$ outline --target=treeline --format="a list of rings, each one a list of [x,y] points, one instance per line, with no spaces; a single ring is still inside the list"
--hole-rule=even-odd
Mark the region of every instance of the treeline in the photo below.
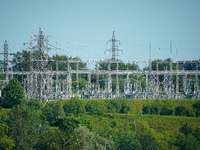
[[[67,70],[67,66],[66,62],[61,62],[57,63],[56,61],[60,61],[75,60],[79,61],[78,65],[78,69],[81,70],[88,70],[87,65],[86,63],[82,62],[81,58],[77,57],[69,57],[65,55],[58,55],[56,54],[51,57],[49,56],[45,56],[48,61],[44,63],[46,68],[50,70],[56,71],[56,66],[59,71],[65,71]],[[13,57],[12,64],[14,72],[15,71],[30,71],[30,67],[31,61],[30,56],[30,51],[23,50],[22,52],[17,52]],[[172,60],[169,58],[164,60],[156,59],[158,60],[153,60],[151,64],[152,68],[152,70],[157,70],[157,66],[159,71],[164,70],[169,70],[170,68],[170,64],[168,63]],[[141,70],[141,69],[145,70],[149,70],[148,66],[144,68],[139,68],[138,64],[134,63],[124,63],[120,60],[117,60],[120,62],[118,68],[120,70]],[[145,77],[145,76],[142,75],[138,77],[138,79],[136,75],[130,75],[129,78],[133,88],[136,81],[136,79],[140,81],[140,85],[144,90],[146,86]],[[88,78],[89,77],[85,74],[79,74],[79,91],[83,91],[82,90],[87,88]],[[39,67],[40,69],[40,61],[35,61],[40,59],[38,50],[34,50],[32,54],[33,60],[34,61],[33,66],[33,70],[38,70]],[[118,76],[119,84],[119,92],[124,92],[124,84],[126,77],[126,75],[120,75]],[[107,75],[99,75],[100,90],[104,90],[105,88],[105,80],[107,79]],[[76,78],[76,74],[72,74],[72,92],[76,92],[76,86],[77,82]],[[195,77],[190,75],[186,76],[191,82],[191,87],[192,93],[194,91]],[[99,64],[98,69],[101,70],[108,70],[108,63],[103,62]],[[112,91],[116,93],[116,77],[114,74],[112,77]],[[179,78],[179,88],[181,92],[183,89],[183,85],[182,81],[184,77],[180,75]],[[176,65],[177,64],[172,64],[172,70],[177,70],[175,69],[182,70],[183,66],[178,65],[178,69]],[[27,77],[24,75],[15,75],[15,76],[22,84],[21,80]],[[96,83],[97,77],[96,75],[92,74],[91,77],[91,83]],[[77,67],[75,63],[71,63],[70,66],[72,70],[76,70],[76,66]],[[158,79],[160,83],[164,80],[164,75],[159,75]],[[111,63],[111,70],[116,70],[117,65],[113,63]],[[66,76],[64,75],[59,75],[58,79],[61,80],[66,80]],[[188,64],[189,65],[184,65],[184,70],[188,70],[191,69],[191,65]],[[173,83],[175,83],[176,77],[174,74],[172,77]],[[158,88],[162,89],[163,84],[160,84]],[[56,78],[56,76],[53,76],[54,81]],[[199,82],[199,87],[200,85],[200,80]],[[97,69],[97,66],[94,68]],[[158,62],[158,67],[157,65]]]
[[[196,117],[194,116],[199,117],[200,115],[200,102],[199,100],[197,101],[192,105],[193,106],[187,109],[184,105],[183,107],[182,105],[174,107],[173,105],[169,104],[162,105],[158,103],[157,104],[155,103],[152,105],[148,104],[147,106],[143,106],[143,114],[154,115],[162,115],[175,116],[179,116]]]
[[[57,55],[57,54],[50,57],[51,56],[46,56],[47,60],[48,60],[45,64],[45,68],[49,69],[50,70],[56,71],[56,65],[58,71],[67,71],[67,66],[66,61],[69,60],[74,60],[79,61],[78,65],[78,69],[81,70],[88,70],[87,65],[86,63],[82,62],[81,58],[77,57],[69,57],[65,55]],[[30,67],[31,61],[30,56],[31,58],[30,51],[23,50],[22,52],[17,52],[13,57],[12,63],[13,69],[13,71],[30,71]],[[79,91],[83,91],[83,88],[86,89],[88,81],[88,76],[85,74],[79,74]],[[131,70],[135,70],[139,68],[137,64],[131,63],[127,63],[127,64],[120,61],[119,66],[119,70],[127,70],[127,69]],[[39,67],[40,69],[40,61],[35,61],[40,59],[39,54],[37,50],[32,51],[33,62],[34,60],[33,66],[33,70],[38,70]],[[104,90],[105,86],[105,79],[107,79],[107,75],[99,75],[99,79],[100,87],[101,90]],[[119,77],[119,88],[120,92],[124,92],[124,80],[127,76],[121,75]],[[76,86],[77,82],[76,78],[76,74],[72,74],[72,92],[76,92]],[[99,66],[99,70],[108,70],[108,63],[100,63]],[[26,75],[14,75],[21,83],[22,79],[26,78]],[[112,89],[114,92],[116,89],[115,76],[113,76]],[[91,76],[91,83],[96,83],[96,80],[97,76],[93,74]],[[66,76],[64,75],[59,75],[57,80],[66,80]],[[70,65],[70,69],[75,70],[76,70],[76,63],[71,63]],[[111,70],[115,70],[116,68],[116,64],[111,64]],[[56,80],[56,76],[53,76],[53,79]],[[132,76],[131,78],[132,78],[136,79],[137,78]],[[56,62],[58,61],[65,61],[63,62]]]

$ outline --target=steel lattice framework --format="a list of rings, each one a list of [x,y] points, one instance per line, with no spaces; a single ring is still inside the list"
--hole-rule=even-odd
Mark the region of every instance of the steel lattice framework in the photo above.
[[[87,60],[77,61],[73,60],[61,61],[56,60],[56,70],[47,67],[47,61],[55,61],[48,58],[48,52],[49,48],[48,41],[48,36],[44,36],[40,28],[39,33],[40,34],[35,36],[38,42],[36,46],[33,46],[32,41],[32,37],[31,39],[29,48],[31,52],[30,67],[30,71],[20,71],[4,70],[4,74],[10,79],[14,75],[22,75],[27,78],[23,78],[23,86],[25,94],[25,99],[45,100],[62,99],[68,99],[72,97],[87,98],[97,99],[104,98],[108,98],[123,97],[139,99],[139,98],[154,99],[175,99],[190,98],[199,99],[200,97],[199,83],[200,75],[199,67],[200,61],[198,60],[181,60],[175,61],[171,59],[168,63],[169,69],[159,70],[159,63],[156,64],[156,70],[152,70],[152,60],[129,60],[125,61],[117,60]],[[119,64],[121,63],[144,64],[150,68],[147,70],[140,70],[137,66],[137,70],[119,70]],[[196,65],[196,70],[179,70],[179,63],[192,63]],[[80,63],[95,63],[97,67],[93,70],[83,70],[79,69]],[[87,75],[87,83],[85,89],[80,89],[79,75]],[[72,78],[73,74],[76,78],[76,84],[74,92],[72,92]],[[100,70],[99,67],[102,62],[108,64],[107,70]],[[39,57],[35,59],[32,55],[33,49],[37,49],[39,53]],[[66,70],[62,71],[58,69],[59,64],[66,64]],[[33,63],[38,63],[38,69],[33,69]],[[76,69],[71,69],[71,64],[76,64]],[[123,81],[123,89],[121,92],[119,86]],[[188,79],[188,76],[192,76],[195,80]],[[122,81],[119,77],[121,76],[126,76]],[[91,83],[91,76],[96,77]],[[100,81],[100,76],[107,77]],[[111,65],[115,65],[115,69],[111,69]],[[141,85],[145,82],[145,87]],[[172,65],[177,67],[173,68],[172,69]],[[4,45],[4,49],[8,46]],[[158,79],[162,77],[162,81]],[[116,88],[113,88],[114,84]]]

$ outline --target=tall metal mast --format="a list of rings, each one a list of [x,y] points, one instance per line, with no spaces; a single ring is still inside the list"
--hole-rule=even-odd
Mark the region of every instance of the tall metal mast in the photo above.
[[[8,59],[8,55],[16,55],[13,53],[8,53],[8,47],[7,40],[5,40],[4,47],[4,53],[0,53],[1,54],[5,55],[4,56],[4,60],[0,60],[4,62],[4,68],[3,66],[4,70],[5,77],[4,88],[8,83],[9,77],[8,73],[9,75],[8,71],[9,72],[8,62],[13,62],[9,60]]]
[[[7,85],[8,79],[8,47],[7,40],[5,40],[4,47],[4,66],[5,80],[6,80],[5,84]]]
[[[121,51],[123,54],[123,51],[119,49],[118,50],[118,45],[120,45],[120,41],[115,39],[115,35],[113,30],[113,35],[111,40],[108,40],[107,44],[108,42],[112,42],[112,48],[107,50],[106,49],[104,53],[106,53],[106,51],[111,51],[112,53],[112,60],[115,60],[117,55],[118,56],[119,56],[118,52]]]

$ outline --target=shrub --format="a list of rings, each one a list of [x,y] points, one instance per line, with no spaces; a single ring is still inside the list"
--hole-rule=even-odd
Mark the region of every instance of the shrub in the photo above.
[[[120,113],[128,113],[130,110],[129,104],[128,106],[126,99],[125,101],[124,99],[120,101],[121,103],[121,108],[119,112]],[[120,108],[120,107],[119,106],[119,108]]]
[[[150,114],[151,109],[150,106],[147,106],[143,107],[143,114]]]
[[[151,115],[159,115],[160,113],[160,108],[157,106],[153,106],[151,109]]]
[[[160,115],[174,115],[174,110],[170,108],[171,107],[164,105],[166,106],[162,106],[164,107],[161,109]]]
[[[73,117],[62,117],[56,120],[56,121],[53,125],[53,126],[57,126],[58,128],[64,132],[66,132],[71,133],[80,123],[81,125],[81,120],[78,118],[76,118],[72,116]]]
[[[47,103],[43,109],[42,110],[41,119],[44,121],[46,121],[50,123],[50,124],[55,121],[56,118],[54,118],[53,107],[52,103]]]
[[[143,108],[143,114],[157,115],[161,114],[160,113],[160,107],[159,106],[155,106],[149,107],[151,106],[146,106],[144,107]]]
[[[176,138],[176,145],[177,145],[179,149],[184,150],[195,150],[199,149],[200,145],[196,138],[192,135],[191,134],[186,137],[186,136],[180,134],[180,136],[179,134]]]
[[[123,101],[120,99],[115,99],[113,100],[108,100],[104,101],[106,102],[106,105],[105,105],[107,109],[107,112],[110,113],[120,113],[121,108],[122,110],[122,105]]]
[[[94,113],[94,108],[93,104],[89,101],[85,106],[86,112]]]
[[[130,107],[127,105],[122,105],[122,107],[120,111],[120,113],[128,113],[130,111]]]
[[[122,101],[119,99],[114,99],[116,100],[111,100],[110,103],[112,106],[112,107],[115,111],[115,112],[119,113],[122,108]]]
[[[186,111],[186,116],[189,117],[195,117],[195,113],[193,109],[189,109],[187,110]]]
[[[105,107],[102,103],[95,101],[88,101],[88,102],[85,106],[86,112],[94,113],[101,114],[105,113]]]
[[[187,123],[185,124],[180,128],[180,132],[187,136],[188,135],[193,132],[193,128]]]
[[[85,106],[84,105],[82,101],[83,100],[80,100],[76,98],[71,98],[70,100],[65,103],[63,107],[65,112],[66,116],[70,114],[73,114],[75,116],[81,116],[85,114],[86,112]]]
[[[31,100],[30,101],[26,101],[26,105],[30,106],[31,107],[35,107],[36,110],[40,110],[41,109],[41,105],[39,101]]]
[[[180,106],[176,107],[175,111],[175,115],[178,116],[186,116],[186,108],[183,106]]]
[[[196,116],[199,117],[200,115],[200,101],[199,100],[195,102],[192,107],[195,109]]]
[[[194,129],[193,132],[194,137],[200,142],[200,128],[196,128],[198,129]]]

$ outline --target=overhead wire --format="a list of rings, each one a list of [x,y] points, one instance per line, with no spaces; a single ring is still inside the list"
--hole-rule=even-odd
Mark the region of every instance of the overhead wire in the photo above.
[[[79,55],[79,57],[83,57],[84,56],[80,56],[80,51],[84,51],[86,53],[88,52],[90,56],[94,57],[101,57],[103,58],[104,55],[103,54],[104,50],[108,49],[108,47],[106,44],[106,39],[105,41],[101,41],[89,40],[65,37],[63,38],[58,38],[54,36],[53,37],[54,39],[52,40],[60,40],[63,42],[57,44],[57,46],[64,50],[62,53],[62,54],[67,52],[69,56],[69,50],[72,55]],[[133,59],[137,58],[138,59],[148,58],[149,48],[150,47],[146,45],[136,44],[128,41],[123,37],[119,34],[117,32],[117,36],[119,36],[123,41],[121,45],[119,47],[125,52],[120,57],[131,59]],[[152,49],[154,58],[159,58],[160,56],[164,58],[167,56],[162,53],[164,52],[168,52],[170,51],[170,47],[166,47],[152,46],[151,49]],[[19,51],[23,49],[23,42],[20,40],[12,40],[9,42],[10,50],[11,51],[15,50],[14,51],[18,50]],[[200,50],[190,49],[177,48],[178,53],[179,52],[184,52],[199,53],[200,51]],[[98,55],[96,55],[96,52],[100,52],[101,50],[102,52],[102,56],[98,53]],[[138,50],[134,50],[137,52],[135,52],[129,49],[139,49],[139,52]],[[175,52],[176,48],[171,49]],[[69,43],[67,44],[64,43]],[[156,57],[154,56],[157,55]]]

